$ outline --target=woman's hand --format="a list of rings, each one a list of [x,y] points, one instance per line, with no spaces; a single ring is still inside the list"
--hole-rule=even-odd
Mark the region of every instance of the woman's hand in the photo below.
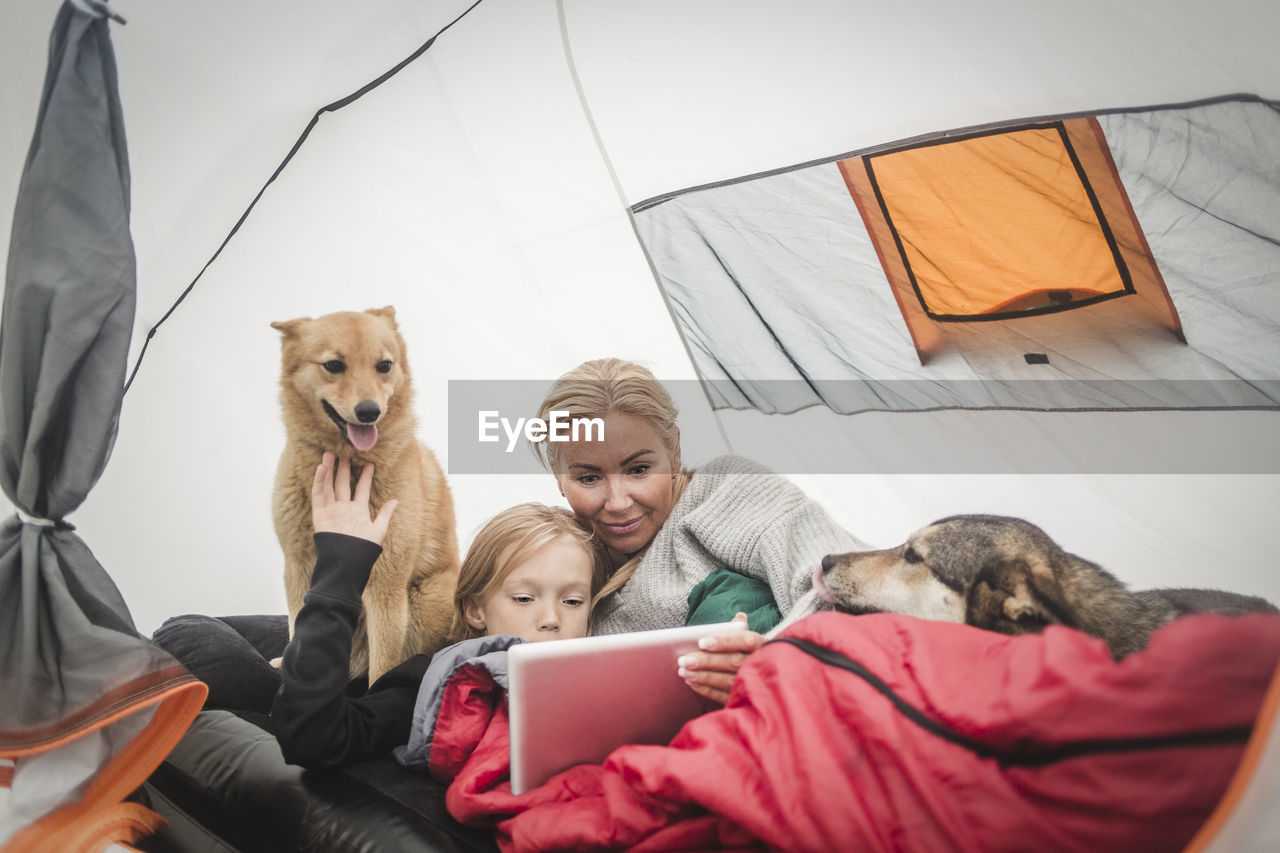
[[[359,537],[381,545],[398,501],[392,498],[383,504],[376,516],[370,517],[370,494],[374,467],[371,462],[363,467],[353,496],[351,492],[350,461],[343,459],[338,461],[336,467],[334,454],[326,452],[317,468],[312,488],[312,517],[315,532],[329,532]]]
[[[699,642],[699,651],[681,656],[678,660],[678,673],[690,688],[705,698],[723,705],[728,699],[733,682],[738,670],[746,660],[747,655],[764,644],[766,638],[757,632],[742,630],[702,638]],[[747,622],[747,614],[737,613],[733,621]]]

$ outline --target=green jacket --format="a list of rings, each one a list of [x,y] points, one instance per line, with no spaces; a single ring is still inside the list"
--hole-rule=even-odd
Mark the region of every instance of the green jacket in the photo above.
[[[727,569],[717,569],[692,588],[688,596],[689,613],[685,624],[692,625],[707,624],[730,621],[737,612],[747,613],[749,630],[764,634],[781,620],[781,615],[768,585],[762,581]]]

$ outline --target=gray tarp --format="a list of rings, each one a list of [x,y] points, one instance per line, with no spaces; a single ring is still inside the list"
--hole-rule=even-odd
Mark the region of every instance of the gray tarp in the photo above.
[[[106,744],[86,784],[70,792],[63,818],[111,807],[140,783],[185,729],[203,697],[204,688],[168,655],[136,633],[124,600],[106,572],[65,520],[83,501],[105,467],[116,432],[135,303],[135,259],[129,227],[129,167],[108,22],[101,15],[66,3],[59,11],[51,37],[49,66],[35,131],[19,190],[7,269],[0,344],[0,485],[20,514],[0,524],[0,757],[15,760],[11,801],[20,800],[27,764],[93,735]],[[16,850],[28,845],[73,849],[77,843],[38,825],[14,840]],[[119,726],[137,714],[148,729],[139,738],[121,737]],[[12,832],[28,821],[11,816],[0,832]]]

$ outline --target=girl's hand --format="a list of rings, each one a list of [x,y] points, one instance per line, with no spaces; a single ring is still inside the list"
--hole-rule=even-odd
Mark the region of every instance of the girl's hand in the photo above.
[[[738,670],[746,660],[748,654],[762,646],[766,637],[756,632],[744,630],[705,637],[699,641],[699,651],[681,656],[678,660],[678,673],[690,688],[703,697],[719,704],[724,704],[728,699],[733,682]],[[733,620],[746,622],[748,617],[743,613],[737,613]]]
[[[370,494],[374,467],[371,462],[363,467],[353,496],[351,492],[350,461],[343,459],[338,461],[336,467],[334,454],[326,452],[317,468],[312,488],[312,507],[313,527],[316,532],[340,533],[365,539],[381,546],[398,501],[392,498],[383,504],[376,516],[370,517]]]

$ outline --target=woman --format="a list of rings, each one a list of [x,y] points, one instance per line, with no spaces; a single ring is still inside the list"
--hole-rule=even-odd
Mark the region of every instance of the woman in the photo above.
[[[685,625],[689,612],[688,594],[711,575],[723,569],[765,583],[784,616],[811,587],[812,574],[825,554],[867,548],[789,481],[737,456],[714,458],[695,472],[682,468],[677,412],[667,391],[645,367],[615,358],[587,361],[559,378],[541,405],[538,417],[549,419],[551,412],[566,412],[569,418],[599,418],[604,422],[603,439],[536,444],[572,510],[593,529],[606,548],[613,572],[597,598],[594,633],[608,633]],[[700,652],[680,658],[681,674],[696,692],[724,703],[734,676],[746,655],[765,642],[760,632],[747,631],[704,640]]]

